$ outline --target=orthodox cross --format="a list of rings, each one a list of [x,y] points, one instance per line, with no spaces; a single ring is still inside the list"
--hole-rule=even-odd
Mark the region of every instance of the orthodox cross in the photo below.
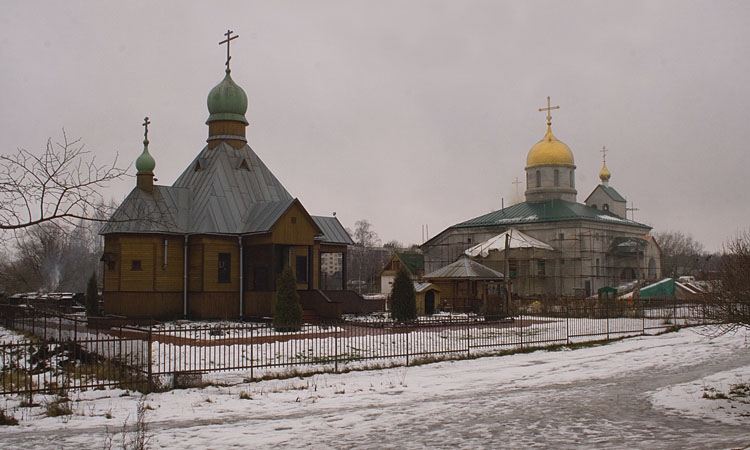
[[[515,177],[515,181],[511,183],[515,185],[516,193],[517,195],[518,193],[518,187],[521,183],[518,178],[519,177]]]
[[[146,117],[145,116],[143,125],[145,129],[144,138],[144,144],[148,144],[148,125],[151,124],[148,117]]]
[[[550,98],[548,95],[547,100],[547,108],[539,108],[539,112],[547,111],[547,121],[548,126],[551,126],[551,111],[553,110],[560,109],[560,106],[550,106]]]
[[[600,151],[603,155],[603,162],[606,163],[606,154],[609,150],[606,149],[606,146],[603,146],[601,151],[600,149]]]
[[[631,202],[631,206],[632,205],[630,208],[626,208],[626,211],[630,211],[631,213],[631,220],[634,220],[634,212],[639,210],[640,209],[635,207],[633,202]]]
[[[221,45],[225,43],[227,44],[227,57],[225,65],[227,66],[226,71],[228,74],[230,71],[229,64],[231,59],[230,52],[230,44],[231,40],[233,40],[239,37],[239,35],[232,36],[230,35],[234,32],[231,30],[227,30],[227,33],[223,34],[228,37],[227,38],[219,43],[219,45]]]

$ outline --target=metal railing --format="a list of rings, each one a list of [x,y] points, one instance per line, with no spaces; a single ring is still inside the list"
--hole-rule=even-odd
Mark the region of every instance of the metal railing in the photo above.
[[[706,324],[704,311],[701,305],[660,301],[632,303],[614,301],[585,306],[555,305],[536,311],[525,311],[512,317],[486,317],[471,315],[438,315],[422,318],[412,323],[396,323],[384,316],[353,317],[336,321],[303,325],[298,332],[277,332],[268,323],[202,322],[138,327],[124,326],[102,330],[89,328],[85,318],[65,316],[21,307],[0,306],[0,327],[18,332],[0,340],[0,394],[18,394],[108,387],[147,390],[178,384],[179,377],[230,371],[246,371],[249,379],[286,376],[291,372],[337,371],[378,366],[410,365],[433,360],[471,357],[560,344],[567,344],[645,334],[677,325]]]

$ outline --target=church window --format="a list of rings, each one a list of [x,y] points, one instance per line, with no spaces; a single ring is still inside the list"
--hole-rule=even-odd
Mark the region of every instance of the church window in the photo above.
[[[308,273],[307,256],[300,255],[295,257],[295,261],[296,277],[297,283],[308,283]]]
[[[575,187],[575,182],[574,184],[575,179],[574,176],[574,172],[572,169],[569,173],[570,181],[570,187],[573,188]]]
[[[559,170],[555,169],[554,172],[554,186],[559,186],[560,183],[559,178]]]
[[[560,233],[559,235],[559,239],[560,241],[564,241],[565,239],[565,235],[564,233]]]
[[[541,173],[538,169],[536,172],[536,188],[541,187]]]
[[[297,219],[296,216],[292,216],[291,218],[291,222],[292,224],[296,224],[297,223]]]
[[[227,253],[218,253],[218,283],[230,283],[231,279],[231,254]]]
[[[605,211],[609,211],[609,205],[605,203],[604,205],[603,203],[602,209]]]
[[[472,242],[472,237],[468,237],[467,239],[467,243],[471,244]]]
[[[138,271],[142,270],[142,267],[141,260],[132,260],[131,263],[131,271]]]
[[[516,260],[509,260],[509,274],[511,278],[517,278],[517,273],[518,269]]]
[[[595,273],[596,277],[599,277],[600,275],[600,262],[599,258],[596,258],[595,263],[596,263],[595,268]]]
[[[544,260],[538,260],[537,263],[537,275],[542,276],[546,275],[546,261]]]
[[[592,204],[591,207],[595,209],[597,209],[597,205],[596,204]]]

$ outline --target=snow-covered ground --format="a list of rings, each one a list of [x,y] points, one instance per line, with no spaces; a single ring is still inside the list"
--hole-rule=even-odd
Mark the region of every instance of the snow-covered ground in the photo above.
[[[515,448],[532,446],[562,448],[739,448],[750,445],[750,405],[740,397],[730,400],[703,398],[703,393],[727,393],[731,385],[750,382],[750,335],[746,331],[710,339],[690,328],[675,333],[631,338],[610,344],[563,351],[546,351],[397,368],[246,383],[242,371],[212,376],[218,385],[146,395],[149,448],[227,448],[231,447],[298,448]],[[104,448],[109,435],[114,449],[135,434],[122,428],[135,422],[139,394],[120,390],[99,390],[72,395],[72,416],[44,417],[44,407],[19,408],[20,398],[4,398],[0,406],[20,420],[20,426],[0,427],[0,448]],[[53,399],[36,396],[40,404]]]

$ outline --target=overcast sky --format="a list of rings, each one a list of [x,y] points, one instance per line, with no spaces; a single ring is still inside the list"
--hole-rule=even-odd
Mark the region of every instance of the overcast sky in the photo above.
[[[366,217],[384,242],[421,243],[423,223],[432,237],[450,225],[499,209],[515,196],[514,177],[523,180],[526,152],[544,135],[546,96],[562,109],[553,112],[553,132],[574,151],[579,202],[598,185],[602,146],[607,146],[611,185],[638,208],[634,218],[659,230],[677,229],[691,234],[712,251],[741,230],[749,228],[750,108],[750,1],[662,2],[337,1],[262,2],[72,1],[59,2],[3,1],[0,19],[0,152],[9,153],[20,147],[41,152],[48,136],[60,140],[62,127],[71,137],[78,137],[103,161],[117,154],[128,165],[142,152],[143,116],[151,117],[150,138],[159,184],[170,185],[206,144],[207,92],[223,78],[225,48],[218,45],[228,27],[241,36],[232,43],[232,77],[248,93],[248,143],[286,187],[314,216],[336,214],[346,227]],[[135,184],[134,177],[113,185],[104,195],[119,202]]]

